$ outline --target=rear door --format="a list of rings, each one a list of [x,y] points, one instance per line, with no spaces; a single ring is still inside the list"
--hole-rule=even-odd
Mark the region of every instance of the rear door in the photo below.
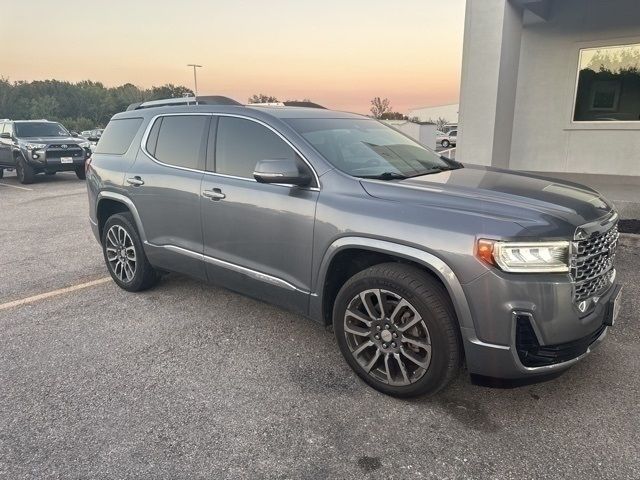
[[[152,264],[158,267],[186,274],[206,280],[202,257],[203,246],[200,207],[201,184],[203,175],[208,127],[211,119],[210,114],[171,114],[157,117],[153,122],[133,165],[125,177],[125,185],[142,221],[147,243],[145,248]]]
[[[307,312],[311,277],[313,232],[316,204],[319,192],[316,184],[307,188],[257,183],[253,177],[254,167],[259,160],[270,159],[297,158],[303,168],[310,169],[309,174],[315,178],[310,168],[287,142],[267,125],[250,119],[231,116],[221,116],[212,123],[207,159],[207,173],[203,179],[201,195],[205,260],[208,276],[211,281],[252,296],[302,312]]]

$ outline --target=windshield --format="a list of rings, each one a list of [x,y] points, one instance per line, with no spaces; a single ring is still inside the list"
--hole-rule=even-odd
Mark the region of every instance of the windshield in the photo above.
[[[396,179],[422,175],[456,168],[433,151],[417,143],[400,133],[373,119],[324,119],[288,119],[291,126],[307,140],[333,165],[340,170],[353,176],[364,178]]]
[[[67,137],[71,135],[61,124],[50,122],[29,122],[19,123],[15,122],[15,134],[18,138],[41,137]]]

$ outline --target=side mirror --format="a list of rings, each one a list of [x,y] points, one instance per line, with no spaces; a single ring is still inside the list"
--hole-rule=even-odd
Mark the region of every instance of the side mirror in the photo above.
[[[0,133],[0,138],[5,139],[10,139],[12,138],[10,133],[8,132],[2,132],[4,133]]]
[[[310,184],[312,178],[305,172],[301,172],[298,166],[298,162],[294,159],[280,159],[276,160],[262,160],[257,163],[254,172],[254,178],[260,183],[289,184],[299,186],[306,186]]]

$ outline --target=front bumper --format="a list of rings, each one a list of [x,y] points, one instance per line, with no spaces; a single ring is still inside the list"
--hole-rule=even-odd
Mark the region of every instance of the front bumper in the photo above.
[[[70,149],[68,152],[64,150],[47,148],[38,150],[25,150],[22,155],[29,160],[30,165],[39,171],[50,171],[54,172],[65,171],[72,171],[79,167],[84,166],[86,159],[91,156],[91,151],[85,148],[77,149]]]
[[[468,284],[463,286],[472,313],[473,327],[461,328],[469,373],[497,378],[514,379],[549,374],[567,369],[587,355],[602,342],[606,336],[612,313],[611,299],[620,291],[616,284],[611,284],[591,310],[581,313],[573,300],[573,284],[570,279],[551,275],[539,277],[533,282],[531,276],[508,276],[500,272],[493,271]]]

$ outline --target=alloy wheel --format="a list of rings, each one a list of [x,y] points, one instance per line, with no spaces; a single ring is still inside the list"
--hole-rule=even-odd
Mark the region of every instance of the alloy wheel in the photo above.
[[[361,292],[350,301],[344,316],[344,331],[347,345],[357,363],[370,375],[380,382],[395,386],[405,386],[414,383],[425,375],[431,362],[432,345],[429,331],[424,320],[413,305],[400,295],[387,290],[377,289],[370,289]]]
[[[135,247],[131,237],[127,231],[121,225],[113,225],[108,231],[106,237],[106,256],[111,269],[120,281],[127,283],[133,280],[136,272],[137,260]]]

